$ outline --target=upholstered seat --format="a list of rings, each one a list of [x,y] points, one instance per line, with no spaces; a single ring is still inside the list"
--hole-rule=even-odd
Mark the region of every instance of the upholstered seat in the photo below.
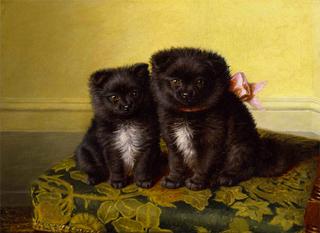
[[[157,183],[152,189],[142,189],[133,184],[118,191],[105,182],[95,186],[86,185],[86,175],[76,170],[74,160],[70,158],[59,163],[38,178],[32,185],[32,199],[34,208],[33,227],[38,230],[57,232],[303,232],[303,215],[316,173],[316,159],[311,159],[303,162],[282,176],[275,178],[254,178],[233,187],[222,187],[215,190],[191,191],[186,188],[171,190],[163,188]]]

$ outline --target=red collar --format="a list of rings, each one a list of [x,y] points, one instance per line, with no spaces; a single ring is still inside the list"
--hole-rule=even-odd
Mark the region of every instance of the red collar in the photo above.
[[[178,111],[185,112],[201,112],[207,109],[207,107],[183,107],[178,109],[180,110]]]

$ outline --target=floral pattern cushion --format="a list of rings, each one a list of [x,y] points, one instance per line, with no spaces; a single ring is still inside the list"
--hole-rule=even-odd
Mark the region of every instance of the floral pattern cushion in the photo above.
[[[200,191],[193,191],[183,188],[172,190],[162,188],[158,183],[150,189],[142,189],[133,184],[120,190],[114,189],[106,182],[92,187],[86,183],[87,175],[75,169],[75,161],[71,158],[63,161],[53,167],[33,182],[31,189],[32,200],[34,209],[33,226],[36,230],[56,232],[180,232],[221,232],[225,233],[250,232],[303,232],[303,221],[304,209],[309,196],[316,173],[316,160],[312,159],[305,161],[282,176],[275,178],[253,178],[233,187],[221,187],[217,189],[208,189]]]

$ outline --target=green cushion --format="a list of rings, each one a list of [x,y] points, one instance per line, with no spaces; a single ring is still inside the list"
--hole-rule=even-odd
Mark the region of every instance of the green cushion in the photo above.
[[[118,191],[105,182],[95,186],[86,185],[86,175],[76,170],[74,159],[66,159],[53,167],[35,181],[32,185],[32,199],[34,208],[33,227],[38,230],[57,232],[225,232],[298,232],[303,230],[303,216],[306,203],[311,191],[312,185],[316,172],[316,160],[312,159],[302,163],[281,177],[273,178],[254,178],[229,188],[223,187],[216,190],[191,191],[186,188],[171,190],[163,188],[157,183],[152,189],[142,189],[133,184]]]

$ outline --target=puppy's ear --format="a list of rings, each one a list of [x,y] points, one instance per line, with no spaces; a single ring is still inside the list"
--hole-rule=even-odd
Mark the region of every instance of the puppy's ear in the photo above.
[[[90,76],[89,85],[94,88],[102,88],[106,81],[111,75],[112,77],[113,72],[109,70],[99,70],[95,72]]]
[[[173,60],[173,54],[168,51],[161,51],[159,52],[154,54],[151,58],[152,70],[155,72],[161,72],[165,70],[171,64]]]
[[[149,76],[148,64],[144,63],[136,63],[138,64],[134,64],[131,68],[132,71],[135,77],[142,78],[148,78]]]
[[[223,75],[229,75],[229,67],[226,62],[224,58],[216,53],[210,53],[207,59],[206,58],[206,62],[210,69],[214,74],[219,76]]]

